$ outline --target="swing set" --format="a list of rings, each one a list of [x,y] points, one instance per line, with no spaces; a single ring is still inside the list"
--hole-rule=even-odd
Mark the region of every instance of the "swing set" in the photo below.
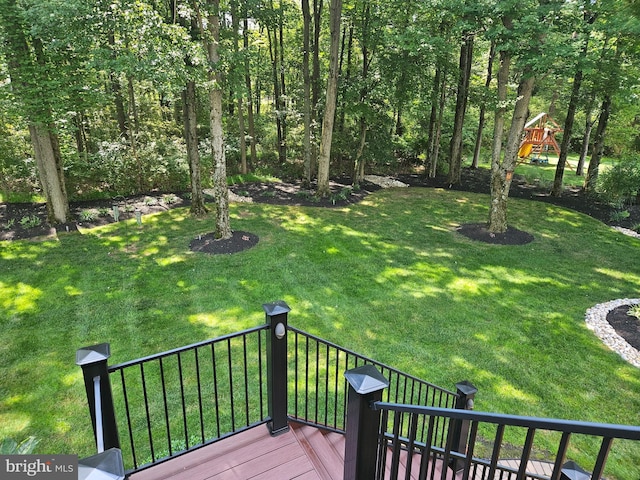
[[[553,149],[556,155],[560,156],[560,148],[554,134],[564,131],[560,127],[548,114],[543,112],[538,115],[527,123],[524,128],[524,137],[520,145],[518,153],[519,163],[523,163],[530,157],[530,163],[539,164],[547,164],[549,160],[548,157],[549,148]],[[544,153],[545,158],[541,158]]]

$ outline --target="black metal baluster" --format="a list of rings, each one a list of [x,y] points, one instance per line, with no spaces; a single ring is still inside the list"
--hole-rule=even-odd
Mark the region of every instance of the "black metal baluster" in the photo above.
[[[257,332],[258,342],[258,359],[259,393],[260,415],[260,419],[264,419],[265,415],[264,412],[263,383],[264,379],[263,374],[263,364],[262,359],[263,355],[262,342],[262,331]]]
[[[325,360],[325,391],[324,398],[325,396],[324,413],[324,424],[328,426],[328,411],[329,389],[329,374],[330,370],[329,361],[329,346],[325,345],[326,349]]]
[[[171,438],[170,425],[168,406],[166,388],[166,383],[164,373],[164,368],[163,359],[161,356],[159,359],[159,363],[161,382],[163,402],[164,411],[165,419],[165,424],[167,435],[167,440],[169,452],[170,456],[173,454]]]
[[[231,415],[232,431],[235,431],[235,411],[234,398],[233,375],[232,350],[231,340],[229,337],[227,340],[227,366],[229,374],[229,388]]]
[[[472,463],[476,440],[477,438],[478,426],[479,422],[475,421],[472,421],[470,427],[470,431],[469,435],[468,446],[466,454],[462,480],[468,480]]]
[[[220,437],[221,432],[220,421],[219,398],[218,390],[217,367],[216,363],[215,342],[211,344],[211,352],[212,358],[213,378],[214,396],[215,406],[215,413],[217,434],[216,437]]]
[[[434,429],[435,419],[432,415],[429,418],[426,438],[425,439],[425,447],[422,455],[420,469],[419,480],[425,480],[428,472],[430,458],[432,454],[431,455],[431,451]],[[435,470],[434,465],[435,459],[434,455],[434,462],[432,462],[432,466],[431,471],[433,472]]]
[[[338,393],[339,381],[339,376],[340,354],[340,350],[335,348],[336,354],[335,364],[334,387],[334,406],[335,404],[334,410],[333,427],[337,429],[338,427],[338,416],[337,418],[338,407],[339,391]]]
[[[197,388],[198,394],[199,415],[201,434],[201,443],[204,444],[206,439],[205,433],[204,420],[203,404],[202,393],[202,389],[199,360],[198,348],[194,348],[194,356],[196,371]]]
[[[377,472],[376,479],[384,479],[385,475],[386,467],[386,458],[387,448],[386,431],[386,427],[388,423],[388,415],[389,411],[385,408],[382,412],[379,432],[378,439],[378,447],[376,472]]]
[[[528,428],[526,438],[521,457],[520,462],[519,470],[517,476],[517,480],[525,480],[529,460],[533,446],[533,442],[536,430],[532,428]]]
[[[404,415],[399,411],[395,411],[393,421],[392,442],[391,446],[392,454],[390,477],[392,479],[397,479],[398,476],[400,452],[400,444],[399,437]]]
[[[305,339],[305,420],[309,420],[309,414],[308,410],[309,404],[309,342],[310,340],[307,336]]]
[[[245,386],[244,390],[245,398],[245,406],[246,426],[250,426],[250,415],[249,400],[250,402],[248,381],[249,377],[248,373],[247,350],[247,340],[246,335],[243,335],[243,352],[244,370]]]
[[[140,362],[140,371],[143,390],[143,395],[146,415],[147,423],[146,421],[147,426],[149,442],[150,450],[151,452],[152,462],[155,462],[156,458],[153,443],[151,424],[150,413],[149,409],[148,396],[144,371],[144,364]]]
[[[600,450],[594,468],[594,470],[592,474],[592,478],[596,479],[600,479],[604,473],[604,469],[606,465],[607,459],[613,440],[613,438],[609,437],[603,437]]]
[[[295,332],[294,339],[294,349],[295,353],[294,362],[295,367],[294,368],[294,417],[299,419],[299,397],[298,399],[299,391],[298,385],[299,377],[298,371],[299,367],[299,337],[298,332]]]
[[[498,461],[504,435],[505,425],[500,423],[497,427],[496,434],[494,440],[494,445],[490,464],[490,468],[488,478],[494,478],[495,476],[497,463]]]
[[[415,443],[418,424],[418,414],[412,413],[409,418],[409,430],[407,450],[407,460],[406,465],[405,480],[411,480],[412,475],[412,471],[413,457],[415,453]]]
[[[123,400],[124,398],[126,416],[131,449],[134,468],[138,468],[138,464],[135,449],[135,445],[132,426],[129,403],[126,385],[125,380],[124,369],[120,369],[121,382],[123,390]]]
[[[182,359],[181,354],[179,351],[177,355],[178,365],[179,378],[181,401],[182,406],[183,422],[183,429],[186,449],[189,449],[188,422],[187,417],[186,404],[185,399],[184,382],[182,364]]]
[[[319,343],[316,339],[315,344],[315,389],[314,412],[314,421],[317,425],[318,421],[318,411],[319,391],[318,393],[319,387]]]

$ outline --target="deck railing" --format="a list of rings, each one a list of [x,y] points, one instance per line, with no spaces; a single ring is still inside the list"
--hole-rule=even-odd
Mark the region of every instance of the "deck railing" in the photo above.
[[[344,433],[346,426],[348,384],[344,372],[363,365],[372,365],[379,369],[389,382],[389,387],[385,391],[385,401],[446,408],[454,408],[459,395],[369,358],[312,335],[293,327],[288,327],[292,337],[290,347],[293,351],[289,374],[289,383],[294,386],[289,393],[290,417],[301,423],[306,423]],[[438,430],[439,438],[443,441],[446,432],[443,424]]]
[[[103,398],[101,403],[106,406],[104,422],[95,422],[95,411],[90,409],[95,433],[97,425],[103,425],[104,448],[120,447],[128,474],[146,468],[262,424],[267,424],[274,434],[287,429],[289,419],[344,433],[346,422],[346,403],[348,386],[343,374],[346,370],[365,364],[375,365],[387,375],[392,386],[387,393],[386,400],[442,407],[455,406],[457,394],[414,377],[288,325],[289,307],[281,301],[265,305],[266,323],[251,329],[110,366],[102,356],[98,366],[87,364],[92,370],[90,377],[101,375],[108,380],[110,396]],[[444,423],[439,430],[439,437],[445,439]],[[88,396],[93,390],[92,383],[87,390]]]
[[[519,480],[542,478],[526,473],[526,462],[533,446],[534,433],[541,429],[560,433],[553,480],[559,480],[559,466],[565,459],[571,434],[601,435],[603,443],[593,467],[595,474],[602,471],[613,438],[640,439],[640,427],[605,426],[470,412],[476,390],[468,381],[457,384],[457,393],[446,390],[288,325],[289,308],[283,301],[264,305],[266,324],[250,329],[112,366],[107,365],[109,347],[105,344],[84,348],[82,365],[93,426],[100,449],[121,449],[127,475],[265,423],[274,435],[287,430],[290,419],[346,434],[345,480],[375,477],[357,473],[361,465],[374,466],[380,478],[384,478],[385,458],[391,450],[391,474],[397,473],[399,453],[420,454],[419,472],[428,471],[426,462],[432,461],[445,466],[444,471],[461,470],[465,478]],[[519,427],[526,430],[521,459],[523,466],[518,472],[498,464],[504,431],[508,428]],[[369,393],[370,383],[365,382],[355,389],[361,397],[358,403],[351,400],[360,371],[375,372],[379,388],[374,399]],[[478,430],[485,438],[486,425],[496,425],[492,451],[479,453]],[[105,387],[97,390],[94,383],[98,376]],[[101,421],[95,420],[101,409]],[[374,402],[377,410],[369,408]]]
[[[365,478],[370,479],[385,479],[412,478],[438,480],[458,479],[463,480],[530,480],[601,479],[614,440],[640,440],[640,426],[617,425],[477,412],[471,410],[430,407],[382,402],[382,391],[386,388],[384,377],[374,370],[357,369],[346,374],[350,377],[364,374],[378,383],[367,392],[358,392],[353,383],[349,393],[350,414],[365,419],[365,423],[350,420],[347,432],[347,452],[345,458],[345,480]],[[550,475],[541,475],[529,472],[529,462],[534,458],[535,444],[537,434],[544,437],[546,446],[550,439],[557,438],[557,445],[545,462],[552,466]],[[522,437],[522,442],[511,446],[512,451],[506,454],[508,459],[518,452],[515,461],[516,467],[505,465],[503,451],[507,428],[513,438]],[[590,458],[589,473],[573,462],[566,462],[568,454],[572,449]],[[437,423],[442,421],[450,425],[444,446],[436,439]],[[600,442],[599,446],[590,451],[580,437],[596,437]],[[358,435],[351,432],[367,428],[368,434]]]

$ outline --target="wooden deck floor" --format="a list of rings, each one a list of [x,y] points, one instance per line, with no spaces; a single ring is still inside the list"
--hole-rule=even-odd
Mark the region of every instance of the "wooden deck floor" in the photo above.
[[[345,439],[343,435],[327,432],[314,428],[291,422],[289,431],[275,437],[271,436],[266,426],[261,426],[131,475],[130,480],[287,480],[295,479],[306,480],[343,480],[344,451]],[[547,476],[551,474],[552,465],[539,462],[530,462],[528,472]],[[500,463],[517,469],[519,461],[500,461]],[[404,468],[406,464],[406,453],[401,458],[401,478],[404,478]],[[461,475],[455,476],[449,472],[447,479],[461,478]],[[438,467],[434,478],[441,478]],[[419,458],[413,459],[419,463]],[[388,465],[387,476],[390,469]]]
[[[271,437],[265,425],[234,436],[221,442],[205,447],[172,460],[131,475],[130,480],[217,480],[280,479],[321,480],[328,479],[335,480],[342,479],[342,464],[339,457],[333,457],[344,451],[344,446],[337,445],[338,450],[332,451],[333,447],[324,447],[319,451],[315,451],[316,459],[309,456],[309,449],[314,442],[313,438],[297,435],[300,429],[293,425],[291,430],[275,437]],[[313,460],[320,461],[318,469]],[[343,436],[335,434],[337,438]]]

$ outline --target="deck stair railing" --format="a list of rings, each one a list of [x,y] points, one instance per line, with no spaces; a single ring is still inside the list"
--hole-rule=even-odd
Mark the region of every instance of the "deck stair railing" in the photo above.
[[[383,391],[386,387],[384,377],[374,369],[355,369],[344,374],[350,379],[365,374],[375,386],[367,391],[360,391],[352,383],[349,393],[350,414],[367,421],[350,423],[347,430],[347,444],[353,444],[351,457],[345,457],[345,479],[402,479],[461,480],[570,480],[582,480],[601,479],[614,440],[640,440],[640,426],[616,425],[476,412],[470,410],[419,406],[385,402],[381,401]],[[558,442],[553,461],[547,462],[551,471],[548,476],[528,472],[538,432],[548,438],[555,435]],[[593,453],[591,474],[567,458],[573,441],[582,436],[597,437],[601,446]],[[515,466],[505,465],[501,458],[506,429],[524,438]],[[444,447],[435,439],[436,423],[444,420],[450,427]],[[364,428],[369,430],[360,435],[352,432]],[[486,450],[480,459],[480,449]],[[575,447],[584,453],[584,447]],[[480,442],[480,430],[484,440]]]
[[[283,301],[263,305],[267,323],[250,329],[111,366],[107,365],[110,347],[106,344],[83,348],[79,352],[89,352],[81,363],[93,427],[99,449],[121,451],[127,475],[260,425],[266,424],[274,435],[286,431],[291,420],[346,434],[345,479],[367,478],[346,471],[354,465],[354,455],[363,460],[354,431],[351,396],[352,386],[345,372],[375,369],[386,384],[376,399],[378,410],[362,409],[382,422],[382,441],[374,445],[374,465],[378,465],[387,449],[378,450],[378,445],[394,445],[395,451],[420,452],[426,458],[434,458],[455,470],[470,463],[482,476],[467,478],[492,479],[491,472],[499,472],[503,480],[537,479],[504,469],[492,459],[490,463],[468,456],[474,454],[478,429],[487,424],[498,424],[495,442],[499,446],[504,428],[511,425],[509,417],[488,417],[467,411],[473,407],[474,386],[466,382],[457,383],[457,393],[443,389],[288,325],[289,308]],[[638,432],[634,431],[617,430],[601,431],[608,438],[625,438]],[[583,433],[579,429],[565,432],[561,423],[547,429],[563,432],[562,441],[565,448],[571,433]],[[366,439],[377,438],[378,428],[372,435],[366,435]]]

